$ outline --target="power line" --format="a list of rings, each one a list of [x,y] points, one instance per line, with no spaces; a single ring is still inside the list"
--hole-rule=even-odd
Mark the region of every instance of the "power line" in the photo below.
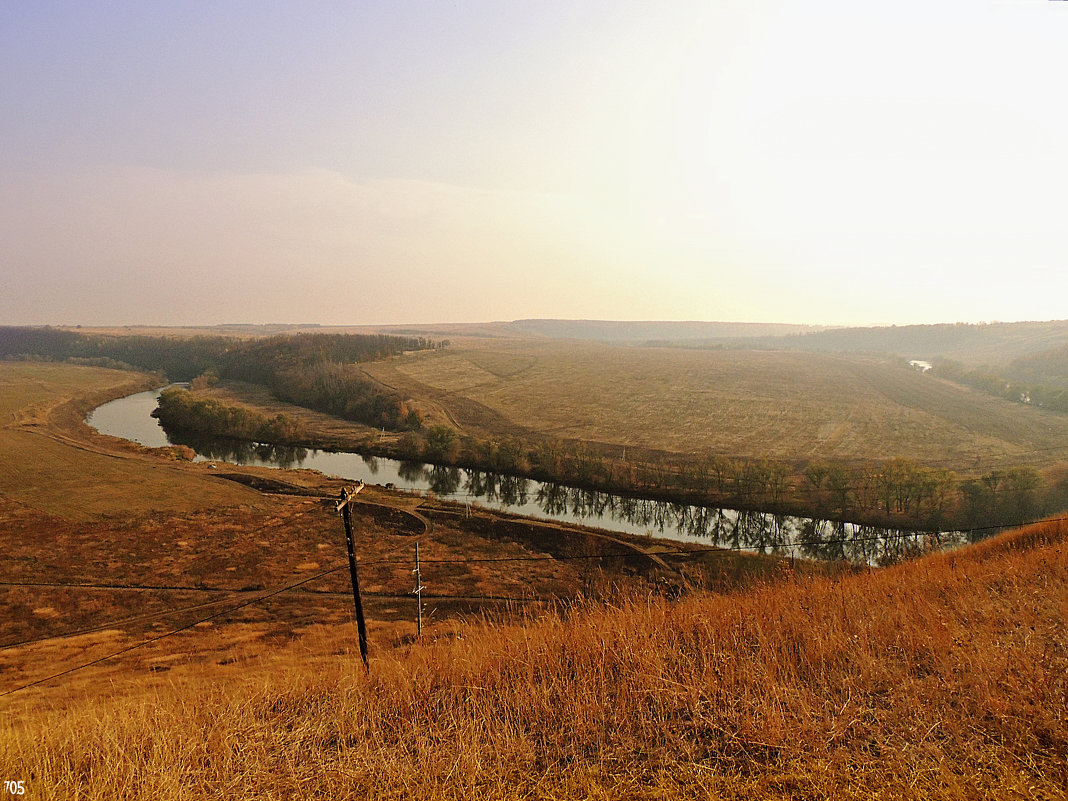
[[[717,546],[708,548],[647,552],[630,549],[623,551],[549,556],[484,557],[453,559],[422,559],[423,564],[463,564],[587,560],[629,557],[702,556],[724,553],[755,553],[758,546]],[[235,598],[227,598],[104,623],[94,627],[1,645],[0,650],[88,633],[228,602]],[[821,539],[810,542],[763,542],[759,547],[768,549],[805,547],[874,542],[884,542],[893,537],[883,534],[874,536]],[[32,583],[0,582],[1,586],[44,586],[74,589],[142,589],[123,585],[97,585],[36,582]],[[313,581],[342,568],[337,567],[275,590],[220,613],[226,613]],[[910,532],[898,533],[897,539],[917,538],[923,536],[938,536],[945,533],[970,534],[1005,529],[1002,524],[943,532],[918,533]],[[427,595],[438,600],[459,599],[463,600],[528,601],[532,599],[482,595]],[[227,592],[235,594],[255,591],[249,590],[230,590],[222,588],[152,587],[161,590]],[[1041,523],[1068,522],[1068,516],[1031,521],[1013,525],[1019,527]],[[385,558],[360,562],[366,566],[403,563]],[[368,593],[368,597],[389,598],[404,598],[409,594]],[[386,553],[387,557],[407,548],[405,544]],[[170,633],[176,633],[189,627],[183,627]],[[209,620],[217,614],[204,619]]]
[[[496,557],[451,559],[422,559],[422,564],[452,564],[545,561],[559,561],[580,560],[634,556],[656,557],[671,556],[699,556],[722,553],[758,553],[757,547],[715,545],[702,549],[685,549],[653,551],[648,553],[638,550],[608,553],[550,556]],[[1066,522],[1068,517],[1058,517],[1011,524],[966,528],[935,532],[916,532],[906,531],[888,535],[860,536],[792,542],[763,542],[759,547],[771,549],[786,548],[800,548],[829,545],[880,542],[895,539],[901,540],[925,537],[938,537],[951,534],[972,534],[989,531],[997,531],[1009,528],[1019,528],[1040,523]],[[360,562],[368,566],[376,564],[400,564],[384,560]]]
[[[122,619],[101,624],[95,627],[52,635],[35,639],[0,645],[0,650],[99,631],[130,623],[146,620],[228,602],[236,598],[225,598],[145,615]],[[81,584],[54,582],[12,582],[0,581],[0,586],[53,587],[68,589],[135,590],[149,589],[154,590],[200,592],[226,592],[234,595],[261,591],[259,590],[236,590],[224,588],[165,586],[155,586],[147,587],[128,585]],[[317,579],[341,569],[337,567],[269,594],[279,594]],[[478,597],[490,600],[520,600],[487,596],[441,596],[459,598]],[[401,598],[407,595],[393,595],[381,593],[368,593],[369,597]],[[387,552],[384,556],[391,556],[407,548],[407,543]],[[384,560],[370,564],[393,563]]]
[[[16,647],[35,644],[50,640],[78,636],[134,623],[147,621],[205,607],[214,606],[234,600],[233,598],[224,598],[173,609],[167,609],[159,612],[131,617],[105,623],[92,627],[69,631],[32,639],[2,644],[0,650],[5,650]],[[83,585],[70,585],[78,588]],[[65,585],[48,585],[52,586],[67,586]]]
[[[566,561],[629,557],[701,556],[727,553],[759,553],[759,549],[802,548],[816,546],[880,542],[931,537],[939,538],[945,535],[962,535],[1001,531],[1010,528],[1020,528],[1041,523],[1068,522],[1067,516],[1033,520],[1009,524],[999,524],[932,532],[890,529],[885,530],[892,533],[861,536],[781,542],[769,541],[750,546],[710,544],[696,549],[661,550],[646,552],[637,548],[620,551],[586,554],[438,559],[421,558],[421,564],[463,564],[550,561]],[[137,590],[142,589],[180,591],[244,593],[259,591],[210,587],[113,585],[52,582],[0,582],[0,586],[55,587],[69,589]],[[411,546],[407,543],[374,560],[359,560],[360,566],[396,565],[408,563],[387,558]],[[368,597],[406,597],[401,594],[367,593]],[[184,608],[190,609],[224,602],[230,598]],[[290,586],[294,587],[313,581],[313,577]],[[495,598],[495,596],[447,596],[452,597],[474,597]],[[283,588],[272,594],[283,592],[289,588]],[[125,622],[117,620],[113,625]],[[59,637],[72,635],[54,635]],[[693,543],[700,546],[704,543]]]
[[[314,575],[261,594],[256,597],[151,638],[74,667],[0,693],[1,697],[65,676],[183,632],[201,623],[206,622],[320,579],[345,567],[341,565],[320,572]],[[717,546],[709,549],[664,551],[648,553],[638,550],[610,553],[552,556],[494,557],[459,559],[429,559],[422,562],[438,564],[460,563],[464,564],[545,561],[556,561],[645,556],[649,558],[662,556],[711,554],[729,552],[751,552],[755,549],[738,545],[729,547]],[[227,602],[230,598],[110,623],[86,630],[1,646],[4,648],[100,630],[124,623],[133,622]],[[833,539],[820,539],[810,543],[800,542],[767,542],[759,544],[761,548],[789,548],[884,541],[888,538],[885,534],[867,537],[853,537]],[[933,536],[949,533],[963,534],[1004,529],[1004,524],[954,530],[954,532],[910,532],[897,534],[899,539]],[[1043,522],[1051,523],[1068,521],[1068,516],[1013,524],[1017,528]],[[491,596],[442,596],[440,600],[451,598],[470,598],[489,601]],[[57,583],[36,583],[29,586],[61,586],[79,588],[87,585],[65,585]],[[367,565],[398,563],[385,558],[361,563]],[[313,510],[309,509],[291,518],[277,522],[289,523]],[[407,544],[386,553],[387,557],[407,548]],[[526,601],[535,599],[492,598],[493,600]],[[262,531],[270,524],[266,524],[255,531]],[[158,587],[157,589],[189,589]],[[0,582],[9,585],[13,582]]]
[[[247,592],[251,590],[236,590],[232,588],[178,585],[133,585],[127,584],[55,582],[28,582],[0,581],[0,586],[15,587],[44,587],[71,588],[93,590],[144,592],[152,591],[185,592]]]
[[[106,661],[134,650],[170,637],[197,625],[236,611],[252,604],[262,601],[286,591],[318,579],[344,568],[344,566],[338,566],[321,572],[311,577],[263,594],[258,597],[199,619],[188,624],[93,660],[43,678],[0,693],[1,697],[47,682]]]
[[[178,608],[165,610],[155,613],[131,617],[100,624],[94,627],[62,632],[37,638],[13,642],[0,645],[0,651],[37,644],[48,641],[68,638],[111,629],[121,626],[169,616],[201,608],[228,603],[236,599],[231,597]],[[471,594],[457,595],[424,593],[424,598],[437,601],[482,601],[528,603],[543,602],[542,598]],[[365,596],[379,601],[400,600],[412,597],[410,592],[389,593],[367,592]],[[311,591],[316,596],[344,600],[351,594],[343,592],[325,592]]]

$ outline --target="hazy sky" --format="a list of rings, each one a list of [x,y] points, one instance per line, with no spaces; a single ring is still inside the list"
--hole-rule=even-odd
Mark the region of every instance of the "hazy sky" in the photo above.
[[[529,317],[716,320],[859,324],[1068,318],[1068,3],[1045,0],[706,0],[522,0],[326,2],[0,2],[0,323],[183,324],[234,322],[386,323],[496,320]]]

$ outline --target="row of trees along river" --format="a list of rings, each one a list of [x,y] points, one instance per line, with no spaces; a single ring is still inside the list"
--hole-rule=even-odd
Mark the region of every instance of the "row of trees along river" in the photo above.
[[[962,480],[953,471],[899,458],[865,465],[816,461],[799,466],[771,460],[734,459],[714,454],[698,457],[663,454],[625,459],[617,446],[613,455],[590,443],[544,438],[531,443],[514,437],[492,440],[463,436],[445,425],[407,431],[396,442],[386,443],[371,435],[357,451],[416,463],[480,470],[601,491],[705,505],[798,514],[837,520],[861,520],[884,526],[903,526],[932,530],[990,527],[1019,523],[1068,506],[1068,479],[1045,476],[1029,466],[990,470],[979,477]],[[284,446],[314,445],[315,435],[284,414],[270,418],[251,409],[224,404],[174,387],[162,392],[156,414],[176,438],[203,443],[205,436],[227,436]],[[277,452],[283,461],[299,458],[300,450],[291,450],[288,458],[284,447]]]
[[[337,415],[342,418],[393,431],[420,427],[423,423],[396,392],[373,381],[358,364],[383,359],[408,351],[443,347],[449,344],[420,337],[305,333],[256,338],[221,336],[167,337],[139,335],[100,335],[52,328],[0,327],[0,357],[11,359],[45,359],[116,368],[135,369],[156,372],[170,381],[188,382],[199,376],[245,381],[267,387],[279,400]]]
[[[366,454],[326,452],[293,445],[278,445],[184,430],[170,430],[165,440],[158,429],[141,441],[157,446],[166,443],[192,448],[200,458],[220,462],[277,466],[282,468],[307,467],[352,480],[362,480],[433,493],[442,498],[565,522],[580,523],[632,534],[646,535],[781,555],[850,561],[860,564],[887,564],[928,550],[962,542],[970,536],[965,532],[931,533],[907,529],[845,522],[650,498],[574,486],[488,470],[384,458]],[[105,405],[91,416],[91,422],[112,435],[134,434],[131,416],[148,414],[143,397],[155,393],[141,393]],[[237,425],[259,425],[271,418],[253,416],[233,418]],[[186,403],[193,394],[168,390],[161,395]],[[224,408],[213,402],[203,406],[225,416]]]
[[[0,327],[0,357],[60,360],[154,371],[170,380],[209,383],[220,378],[265,385],[278,399],[386,430],[405,433],[389,446],[369,437],[360,451],[443,465],[485,469],[591,489],[744,509],[802,513],[824,518],[936,529],[1009,525],[1068,506],[1068,476],[1039,473],[1031,467],[1009,467],[962,479],[952,471],[897,458],[867,465],[838,462],[787,463],[768,460],[736,459],[717,454],[689,455],[644,452],[639,458],[623,459],[618,447],[547,438],[487,440],[464,436],[445,426],[424,427],[419,415],[396,392],[373,381],[359,365],[409,351],[447,346],[421,337],[309,333],[248,338],[229,336],[164,337],[129,334],[111,336],[50,328]],[[316,445],[315,436],[286,415],[269,416],[174,391],[160,409],[160,417],[173,428],[288,445]]]
[[[790,512],[841,520],[863,520],[883,525],[905,525],[932,530],[1012,525],[1068,507],[1068,473],[1044,474],[1029,466],[992,469],[979,476],[961,479],[954,471],[900,458],[864,464],[820,460],[800,464],[764,459],[741,459],[718,455],[643,454],[640,458],[624,458],[621,449],[580,442],[547,439],[528,444],[518,439],[491,441],[462,436],[443,426],[404,434],[393,455],[441,464],[478,467],[613,492],[624,492],[739,508]]]

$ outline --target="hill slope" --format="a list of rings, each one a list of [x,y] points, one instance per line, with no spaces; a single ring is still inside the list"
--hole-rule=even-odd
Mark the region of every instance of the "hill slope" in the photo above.
[[[711,452],[737,457],[797,459],[884,459],[898,456],[937,463],[958,469],[990,464],[1056,460],[1068,453],[1068,417],[1018,405],[883,361],[842,354],[631,347],[599,343],[525,339],[521,340],[468,340],[443,350],[414,354],[368,365],[366,370],[407,397],[430,402],[444,411],[442,419],[474,434],[484,432],[494,436],[525,432],[682,453]]]
[[[963,323],[834,329],[807,333],[798,336],[750,338],[733,342],[731,346],[782,348],[838,352],[849,351],[896,354],[910,359],[928,359],[949,358],[973,367],[984,365],[1002,365],[1021,357],[1068,345],[1068,321],[1059,321],[967,324]]]
[[[789,580],[733,596],[696,595],[676,603],[643,600],[547,617],[514,627],[471,624],[460,639],[433,642],[377,657],[368,676],[348,658],[310,664],[281,660],[243,681],[218,687],[190,682],[141,697],[112,700],[103,695],[60,715],[41,710],[6,726],[0,734],[0,762],[10,776],[33,776],[38,797],[67,797],[91,786],[91,797],[174,799],[223,793],[233,797],[518,798],[531,797],[666,798],[680,795],[749,798],[1064,798],[1068,772],[1068,635],[1068,526],[1056,521],[1009,534],[957,554],[938,555],[885,571],[839,579]]]

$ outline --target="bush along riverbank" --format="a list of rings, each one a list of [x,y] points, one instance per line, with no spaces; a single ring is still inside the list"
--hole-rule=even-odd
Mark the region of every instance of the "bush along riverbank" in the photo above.
[[[156,410],[152,413],[165,427],[199,434],[283,445],[302,445],[312,436],[304,425],[289,415],[281,414],[270,416],[249,407],[226,404],[212,398],[200,398],[188,390],[171,386],[161,392]]]
[[[449,342],[389,335],[300,333],[259,338],[220,336],[166,337],[161,336],[85,334],[61,329],[0,326],[0,359],[60,361],[122,369],[137,369],[156,373],[170,381],[213,381],[222,378],[263,385],[279,400],[394,432],[422,426],[418,413],[408,408],[396,391],[373,380],[358,366],[362,363],[386,359],[408,352],[446,347]]]
[[[927,531],[976,529],[975,540],[998,529],[1038,518],[1068,506],[1068,470],[1040,472],[1030,467],[1005,468],[962,480],[955,472],[900,458],[876,463],[813,462],[794,464],[769,460],[736,459],[720,455],[690,456],[642,453],[639,458],[624,459],[618,446],[612,447],[618,455],[607,454],[608,445],[543,438],[532,442],[516,438],[489,440],[462,435],[448,426],[434,426],[397,435],[374,435],[342,443],[284,414],[270,416],[252,408],[198,396],[196,392],[173,388],[162,392],[156,415],[165,427],[181,432],[324,450],[347,450],[355,453],[498,473],[653,500],[787,514],[823,519]]]

